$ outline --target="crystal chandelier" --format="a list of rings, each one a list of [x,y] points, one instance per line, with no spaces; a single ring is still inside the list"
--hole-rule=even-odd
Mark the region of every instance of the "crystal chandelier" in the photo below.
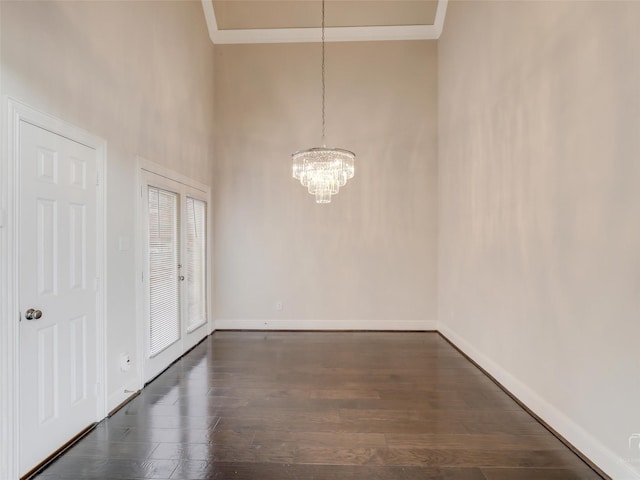
[[[299,151],[292,154],[293,166],[292,170],[293,178],[299,180],[302,185],[308,188],[310,194],[315,195],[316,203],[331,203],[331,196],[337,194],[340,187],[344,186],[354,175],[354,166],[355,154],[348,150],[337,148],[327,148],[325,144],[325,1],[322,0],[322,137],[322,146]]]

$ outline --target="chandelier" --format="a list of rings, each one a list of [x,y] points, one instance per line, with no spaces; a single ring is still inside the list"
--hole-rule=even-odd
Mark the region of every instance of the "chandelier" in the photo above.
[[[315,196],[316,203],[330,203],[332,195],[337,194],[340,187],[344,186],[354,175],[354,166],[355,154],[351,151],[339,148],[327,148],[325,144],[325,1],[322,0],[322,125],[322,146],[299,151],[292,154],[293,165],[292,170],[293,178],[298,179],[303,186],[308,188],[309,193]]]

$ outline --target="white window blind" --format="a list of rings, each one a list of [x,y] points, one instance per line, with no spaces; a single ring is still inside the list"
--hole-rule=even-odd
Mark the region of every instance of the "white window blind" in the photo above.
[[[148,190],[149,220],[149,276],[150,302],[150,357],[157,354],[180,339],[179,262],[178,205],[178,194],[150,186]]]
[[[187,260],[186,264],[187,270],[187,328],[189,332],[196,329],[207,321],[206,280],[206,202],[188,197],[186,201],[187,211],[186,226],[187,230],[186,249]]]

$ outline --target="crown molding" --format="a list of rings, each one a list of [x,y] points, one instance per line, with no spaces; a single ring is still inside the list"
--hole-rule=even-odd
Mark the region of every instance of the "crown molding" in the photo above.
[[[379,41],[414,40],[435,40],[439,38],[442,32],[445,18],[448,0],[439,0],[433,25],[381,26],[353,27],[329,27],[325,29],[325,41],[330,42]],[[201,0],[210,38],[213,44],[243,44],[266,43],[298,43],[321,42],[321,28],[256,29],[218,30],[217,23],[212,0]]]

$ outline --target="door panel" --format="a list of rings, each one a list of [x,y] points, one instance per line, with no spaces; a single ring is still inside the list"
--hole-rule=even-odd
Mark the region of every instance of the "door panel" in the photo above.
[[[19,328],[20,372],[20,430],[19,463],[21,474],[26,473],[74,436],[97,419],[98,400],[95,386],[97,381],[96,294],[94,280],[96,276],[96,181],[96,150],[25,122],[20,123],[20,298],[21,320]],[[41,311],[41,318],[25,319],[29,309]]]
[[[57,201],[49,199],[43,199],[39,198],[37,200],[37,222],[36,231],[38,247],[36,255],[38,274],[39,295],[43,296],[48,295],[55,295],[57,292],[57,271],[58,263],[57,234],[56,230],[57,222]]]
[[[86,366],[89,362],[87,358],[87,352],[88,348],[86,336],[86,324],[87,318],[85,314],[81,316],[73,319],[69,322],[70,332],[69,330],[70,337],[69,341],[70,351],[70,400],[72,405],[75,405],[87,398],[87,375]]]
[[[70,236],[70,256],[69,260],[70,264],[70,289],[81,290],[86,288],[86,252],[85,248],[86,242],[86,205],[70,204],[69,211],[70,226],[69,230]]]
[[[59,351],[59,338],[57,325],[51,325],[37,330],[38,343],[36,355],[38,359],[38,389],[37,394],[39,409],[39,423],[42,425],[57,418],[59,413],[59,394],[58,390],[59,380],[59,367],[58,363]]]

